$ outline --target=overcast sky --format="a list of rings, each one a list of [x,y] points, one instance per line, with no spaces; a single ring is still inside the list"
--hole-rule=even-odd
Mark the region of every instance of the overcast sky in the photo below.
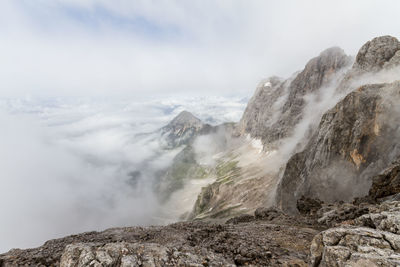
[[[355,54],[361,45],[373,37],[388,34],[400,37],[400,1],[394,0],[323,1],[319,0],[298,1],[236,0],[222,1],[200,0],[182,1],[164,0],[34,0],[0,0],[0,96],[111,96],[150,97],[154,95],[172,96],[177,94],[198,95],[251,95],[259,80],[270,75],[288,76],[303,67],[306,62],[326,48],[340,45],[348,54]]]

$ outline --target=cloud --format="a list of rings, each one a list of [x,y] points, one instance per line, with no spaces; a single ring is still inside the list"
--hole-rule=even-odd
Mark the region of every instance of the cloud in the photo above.
[[[119,226],[158,224],[177,219],[182,211],[175,209],[173,214],[166,214],[166,209],[153,193],[153,187],[159,176],[158,171],[167,168],[180,149],[161,151],[155,131],[166,124],[183,109],[195,107],[195,114],[202,118],[218,122],[227,120],[234,115],[237,121],[245,106],[237,99],[215,98],[164,99],[145,102],[137,102],[106,99],[58,99],[24,98],[21,99],[0,100],[0,120],[2,127],[2,134],[0,140],[0,208],[2,216],[0,224],[0,253],[15,247],[22,248],[39,246],[46,240],[80,232],[98,230]],[[189,194],[183,191],[176,194],[174,200],[168,203],[171,210],[179,200],[179,194]],[[195,203],[196,194],[186,202],[186,209]],[[193,185],[193,190],[200,189]]]
[[[2,63],[0,70],[0,95],[24,95],[117,95],[147,98],[157,95],[185,94],[192,95],[217,94],[221,95],[234,94],[250,95],[261,78],[275,74],[286,77],[303,66],[308,59],[330,46],[339,45],[352,55],[366,41],[377,35],[390,34],[399,36],[398,23],[399,19],[395,11],[399,4],[395,1],[386,1],[384,6],[380,1],[281,1],[138,1],[109,1],[43,0],[39,2],[6,0],[0,3],[0,56]]]

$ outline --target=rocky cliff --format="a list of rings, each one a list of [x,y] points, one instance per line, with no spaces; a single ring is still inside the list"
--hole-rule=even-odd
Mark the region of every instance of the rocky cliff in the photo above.
[[[249,102],[247,107],[239,124],[239,131],[243,134],[248,134],[253,138],[261,139],[266,149],[277,148],[285,138],[293,134],[294,129],[298,122],[302,120],[306,101],[305,96],[313,93],[317,93],[323,88],[336,81],[343,74],[345,69],[350,65],[352,61],[351,57],[347,56],[341,48],[334,47],[324,51],[318,56],[310,60],[302,71],[294,74],[290,79],[283,80],[276,77],[272,77],[262,82]]]
[[[344,90],[342,86],[351,84],[357,85],[355,89],[324,114],[315,132],[309,140],[304,150],[294,155],[289,159],[278,190],[278,203],[283,209],[295,212],[295,204],[297,199],[304,195],[308,197],[321,199],[325,201],[343,200],[347,201],[366,194],[371,184],[371,178],[389,165],[400,153],[399,147],[396,140],[400,140],[398,129],[400,115],[398,105],[400,98],[400,82],[368,84],[358,85],[364,83],[364,78],[354,74],[372,70],[368,75],[378,77],[389,68],[395,67],[393,63],[394,51],[398,51],[399,42],[391,37],[379,37],[365,44],[358,54],[352,68],[336,90],[340,91]]]

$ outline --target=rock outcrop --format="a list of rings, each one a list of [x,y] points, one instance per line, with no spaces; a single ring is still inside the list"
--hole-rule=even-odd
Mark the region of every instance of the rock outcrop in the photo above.
[[[349,225],[344,225],[326,230],[320,233],[314,237],[311,247],[311,261],[313,266],[395,266],[399,266],[400,264],[400,202],[387,202],[377,206],[367,214],[361,216],[356,219]]]
[[[362,46],[357,55],[355,64],[353,68],[366,72],[375,72],[381,70],[382,68],[396,66],[399,64],[400,54],[400,43],[395,37],[387,36],[381,36],[373,39]]]

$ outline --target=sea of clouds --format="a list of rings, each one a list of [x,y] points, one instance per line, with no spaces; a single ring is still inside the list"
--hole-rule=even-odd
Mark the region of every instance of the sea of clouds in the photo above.
[[[247,100],[236,97],[225,98],[221,97],[168,99],[146,101],[124,100],[56,98],[49,99],[27,97],[21,98],[0,100],[0,120],[1,124],[0,153],[0,208],[1,212],[0,231],[0,253],[15,247],[22,248],[40,246],[45,240],[84,231],[97,230],[118,226],[159,224],[164,222],[161,214],[165,214],[152,189],[152,184],[157,177],[157,171],[167,167],[180,149],[166,151],[161,149],[156,132],[182,110],[190,111],[204,121],[215,125],[223,122],[239,120],[246,105]]]

